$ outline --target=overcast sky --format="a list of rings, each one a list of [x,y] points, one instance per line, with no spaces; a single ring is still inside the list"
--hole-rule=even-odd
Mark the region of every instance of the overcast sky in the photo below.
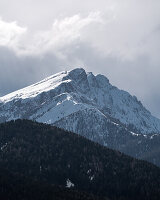
[[[96,74],[99,73],[106,75],[112,84],[131,93],[132,95],[136,95],[151,112],[151,113],[160,118],[160,21],[160,0],[13,0],[0,0],[0,96],[8,93],[40,80],[45,77],[60,71],[67,70],[77,67],[82,67]]]

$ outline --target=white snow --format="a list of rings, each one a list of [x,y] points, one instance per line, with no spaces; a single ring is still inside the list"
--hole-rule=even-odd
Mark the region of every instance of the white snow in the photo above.
[[[6,148],[4,147],[7,147],[7,143],[6,143],[1,147],[1,151],[2,151]]]
[[[75,186],[74,183],[71,182],[70,179],[67,179],[66,183],[66,187],[69,188],[70,188]]]
[[[89,177],[91,181],[94,179],[94,175]]]
[[[131,131],[129,132],[134,136],[138,136],[140,135]]]
[[[156,134],[154,134],[149,138],[152,139],[156,136],[158,135]]]
[[[82,110],[86,108],[85,105],[81,104],[79,104],[75,102],[68,98],[69,99],[66,99],[60,103],[59,101],[56,106],[50,109],[50,111],[45,113],[44,115],[38,118],[37,119],[38,122],[42,122],[50,124],[52,124],[58,120],[59,120],[71,114],[80,110]]]
[[[39,82],[32,85],[19,90],[11,93],[0,98],[0,101],[5,103],[11,101],[15,99],[20,99],[18,98],[25,99],[35,97],[39,94],[43,92],[46,92],[51,90],[59,86],[60,84],[69,82],[72,80],[66,80],[62,81],[62,80],[67,74],[67,72],[61,72],[47,78]]]

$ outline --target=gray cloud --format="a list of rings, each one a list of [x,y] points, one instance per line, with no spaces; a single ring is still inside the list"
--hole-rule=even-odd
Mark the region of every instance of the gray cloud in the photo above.
[[[0,95],[4,95],[15,90],[19,89],[31,84],[59,71],[64,70],[60,67],[65,65],[64,64],[61,60],[57,59],[54,55],[50,55],[48,54],[42,58],[28,56],[30,57],[24,57],[20,58],[16,56],[16,55],[13,51],[8,49],[4,47],[1,47],[0,50]]]
[[[0,96],[38,81],[45,77],[62,70],[68,70],[74,67],[83,67],[88,71],[105,74],[109,78],[111,83],[130,92],[131,94],[136,95],[153,114],[160,117],[160,110],[159,106],[160,96],[159,89],[160,81],[159,77],[160,71],[160,59],[159,55],[160,49],[159,27],[160,21],[160,0],[111,0],[94,0],[96,1],[86,0],[84,4],[78,0],[55,1],[49,0],[44,1],[40,0],[30,1],[32,0],[16,0],[13,2],[6,0],[0,2],[0,11],[2,19],[0,21]]]

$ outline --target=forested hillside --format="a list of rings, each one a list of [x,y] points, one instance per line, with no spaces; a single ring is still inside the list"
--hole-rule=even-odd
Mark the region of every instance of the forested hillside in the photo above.
[[[16,173],[15,174],[11,173],[8,171],[1,168],[0,169],[0,199],[7,200],[58,200],[103,200],[99,198],[94,196],[93,194],[89,194],[71,189],[66,188],[61,186],[57,186],[48,184],[41,181],[36,181],[30,178],[29,179],[23,176]],[[108,198],[104,199],[107,200],[107,199]]]
[[[111,150],[96,143],[90,141],[76,134],[48,125],[26,120],[17,120],[1,124],[0,125],[0,164],[1,168],[9,170],[12,173],[32,179],[34,181],[41,181],[51,185],[59,185],[89,193],[92,193],[101,197],[109,197],[110,199],[139,200],[160,200],[160,169],[152,164],[129,157],[117,151]]]

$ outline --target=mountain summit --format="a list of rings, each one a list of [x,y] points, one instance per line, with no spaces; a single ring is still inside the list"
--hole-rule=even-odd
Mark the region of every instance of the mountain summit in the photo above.
[[[70,71],[64,71],[51,76],[37,83],[4,96],[0,98],[0,122],[8,121],[13,119],[22,118],[33,119],[40,122],[51,124],[55,124],[61,127],[74,132],[81,132],[78,130],[84,128],[92,132],[93,138],[95,132],[103,137],[107,134],[107,127],[105,127],[105,122],[109,120],[117,124],[121,123],[128,127],[128,126],[142,133],[160,133],[160,120],[154,117],[150,113],[135,96],[131,96],[130,94],[111,85],[106,77],[99,74],[94,76],[91,72],[87,73],[83,68],[77,68]]]
[[[160,143],[160,120],[153,116],[150,113],[135,96],[131,96],[129,93],[112,86],[107,78],[102,75],[93,75],[91,72],[87,73],[83,68],[79,68],[69,71],[64,71],[51,76],[39,82],[27,87],[9,94],[0,98],[0,122],[18,119],[29,119],[53,125],[69,131],[77,133],[87,138],[110,148],[118,150],[134,157],[150,161],[159,166],[160,166],[160,151],[159,147]]]

